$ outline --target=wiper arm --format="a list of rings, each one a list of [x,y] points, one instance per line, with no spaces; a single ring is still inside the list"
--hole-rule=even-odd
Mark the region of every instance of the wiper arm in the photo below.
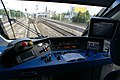
[[[15,19],[13,20],[12,18],[12,22],[13,21],[19,25],[30,31],[35,34],[40,38],[44,38],[46,36],[44,36],[36,30],[33,29],[29,27],[23,23]],[[35,28],[35,25],[34,26]]]
[[[15,40],[16,38],[14,31],[10,18],[8,14],[5,6],[2,0],[1,1],[1,2],[4,8],[6,14],[11,27],[13,34]]]

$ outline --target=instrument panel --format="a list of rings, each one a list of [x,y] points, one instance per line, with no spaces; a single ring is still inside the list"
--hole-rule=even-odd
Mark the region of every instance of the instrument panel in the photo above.
[[[93,66],[109,64],[111,63],[110,57],[108,53],[103,51],[104,44],[104,40],[99,38],[78,37],[77,37],[60,37],[56,38],[46,38],[34,41],[31,42],[34,43],[30,46],[30,49],[28,49],[29,47],[29,45],[24,45],[22,51],[18,52],[14,51],[14,47],[9,47],[2,53],[1,57],[0,72],[3,74],[0,74],[0,76],[5,77],[6,75],[10,75],[9,72],[9,71],[13,71],[14,76],[7,76],[8,77],[14,78],[16,76],[18,79],[18,77],[22,78],[26,78],[26,76],[33,76],[31,75],[39,76],[37,75],[45,72],[45,73],[50,71],[50,73],[55,71],[58,72],[60,71],[58,70],[62,70],[64,71],[74,69],[78,69],[80,68],[89,66],[89,67]],[[24,42],[25,44],[32,41],[30,40],[19,40],[21,41],[14,44],[12,45],[18,45],[17,43],[21,44]],[[18,50],[20,46],[21,48],[21,45],[17,46],[17,48]],[[16,73],[16,71],[18,71],[17,74]],[[28,50],[23,50],[26,49]],[[31,47],[32,45],[32,49]],[[27,48],[24,48],[25,47]]]
[[[52,43],[51,46],[51,50],[54,50],[52,51],[56,50],[60,50],[73,49],[82,49],[86,50],[87,49],[97,51],[103,51],[104,40],[103,39],[93,38],[89,38],[89,39],[85,37],[80,37],[82,38],[76,37],[78,38],[74,37],[71,37],[73,38],[67,37],[69,38],[59,38],[55,40],[54,39],[54,38],[51,39]]]
[[[60,37],[56,38],[47,38],[40,40],[35,41],[33,42],[30,40],[23,40],[18,42],[13,45],[17,47],[12,47],[10,50],[4,51],[7,53],[3,53],[3,55],[1,56],[3,60],[2,59],[3,64],[14,66],[20,64],[21,64],[30,60],[34,59],[38,57],[40,57],[40,60],[47,64],[49,62],[51,62],[55,60],[65,62],[77,61],[82,60],[87,60],[88,56],[90,58],[94,57],[92,56],[101,55],[103,53],[104,41],[103,39],[97,38],[80,37]],[[56,64],[56,63],[57,62],[53,63]],[[8,53],[6,52],[8,51]],[[12,57],[12,61],[11,59]],[[29,45],[30,44],[32,45]],[[4,62],[5,61],[7,62]]]
[[[104,40],[103,39],[95,38],[79,37],[60,37],[56,38],[49,38],[50,41],[49,42],[46,38],[42,43],[38,41],[34,43],[36,51],[38,51],[37,54],[38,52],[40,57],[41,55],[41,61],[46,62],[44,63],[52,62],[50,61],[54,60],[60,61],[67,62],[82,60],[86,60],[86,56],[87,58],[91,56],[89,55],[93,55],[91,57],[98,55],[97,53],[99,53],[101,55],[103,51]],[[48,47],[46,46],[51,45]]]

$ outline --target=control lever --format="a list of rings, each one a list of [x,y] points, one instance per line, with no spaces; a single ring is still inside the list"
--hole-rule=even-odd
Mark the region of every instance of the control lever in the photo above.
[[[61,59],[59,53],[57,56],[57,60],[60,61]]]
[[[107,54],[102,54],[106,57],[110,56],[109,55],[109,49],[108,48],[104,49],[106,50]]]
[[[97,55],[97,51],[94,51],[94,57],[98,56]]]
[[[53,55],[49,54],[48,59],[48,61],[51,61],[52,56]]]
[[[89,51],[90,50],[87,50],[86,49],[85,54],[88,58],[90,56]]]

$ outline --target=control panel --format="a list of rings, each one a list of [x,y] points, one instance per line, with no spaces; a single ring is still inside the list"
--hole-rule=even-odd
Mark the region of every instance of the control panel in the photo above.
[[[71,62],[78,62],[93,61],[108,58],[106,57],[110,57],[109,56],[108,52],[104,52],[103,50],[104,44],[104,40],[102,39],[96,38],[78,37],[61,37],[57,38],[48,38],[40,40],[35,41],[27,40],[22,40],[17,42],[13,42],[10,44],[14,43],[14,48],[12,45],[12,48],[8,48],[8,50],[5,50],[2,55],[1,58],[3,64],[8,65],[14,66],[31,60],[36,60],[34,59],[39,58],[39,60],[38,60],[41,64],[42,65],[48,65],[65,64]],[[8,63],[9,61],[9,65]]]
[[[36,51],[34,49],[34,45],[32,41],[32,40],[26,38],[24,39],[19,39],[15,40],[8,44],[7,48],[2,52],[1,57],[1,63],[5,66],[15,66],[16,65],[24,62],[34,58],[36,57]]]
[[[43,43],[39,42],[35,45],[36,47],[36,49],[40,55],[40,62],[44,64],[44,65],[48,65],[63,64],[73,62],[79,62],[92,61],[108,58],[109,56],[109,54],[107,52],[103,51],[104,44],[104,40],[103,39],[93,38],[88,38],[84,37],[74,38],[74,39],[70,37],[66,38],[50,38],[51,43],[50,47],[46,48],[47,49],[45,51],[41,52],[40,52],[42,48],[44,48],[49,44],[44,42]],[[43,44],[43,47],[42,46]]]
[[[51,52],[53,53],[49,52],[46,54],[41,56],[40,59],[41,61],[47,64],[48,63],[57,64],[66,63],[73,62],[77,62],[82,61],[80,62],[88,61],[92,61],[102,59],[109,57],[109,54],[108,56],[104,56],[108,54],[105,52],[100,52],[88,50],[76,49],[74,50],[69,50],[59,51],[61,50],[57,51],[56,51]]]
[[[93,73],[93,69],[95,66],[102,65],[110,64],[112,63],[108,51],[103,51],[104,44],[104,40],[99,38],[78,37],[77,37],[60,37],[56,38],[46,38],[34,41],[30,40],[24,40],[26,39],[14,41],[9,44],[5,51],[2,52],[0,62],[1,62],[0,67],[0,72],[1,72],[0,76],[2,76],[6,78],[6,76],[12,78],[15,76],[17,77],[15,78],[23,78],[37,76],[35,77],[39,78],[41,74],[45,74],[48,73],[52,74],[61,72],[63,73],[68,71],[69,72],[65,74],[68,74],[73,75],[76,72],[76,71],[83,75],[88,75],[92,74]],[[98,70],[98,68],[95,68],[95,73],[96,75],[96,70]],[[69,73],[71,72],[71,69],[75,72],[72,72],[73,74]],[[14,75],[11,75],[12,74],[10,73],[13,72]],[[86,79],[88,80],[90,78]],[[80,71],[83,70],[82,72]],[[12,71],[10,72],[8,71]],[[100,70],[99,72],[101,72]],[[17,71],[17,75],[16,73]],[[9,76],[10,74],[11,76]],[[88,73],[89,71],[89,74]],[[61,75],[60,76],[61,78]],[[83,76],[82,77],[83,79]]]

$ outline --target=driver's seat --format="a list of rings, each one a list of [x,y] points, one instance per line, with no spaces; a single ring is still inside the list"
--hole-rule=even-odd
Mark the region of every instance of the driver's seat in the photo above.
[[[105,80],[120,80],[120,70],[115,70],[117,71],[113,71],[108,74],[104,79]]]

